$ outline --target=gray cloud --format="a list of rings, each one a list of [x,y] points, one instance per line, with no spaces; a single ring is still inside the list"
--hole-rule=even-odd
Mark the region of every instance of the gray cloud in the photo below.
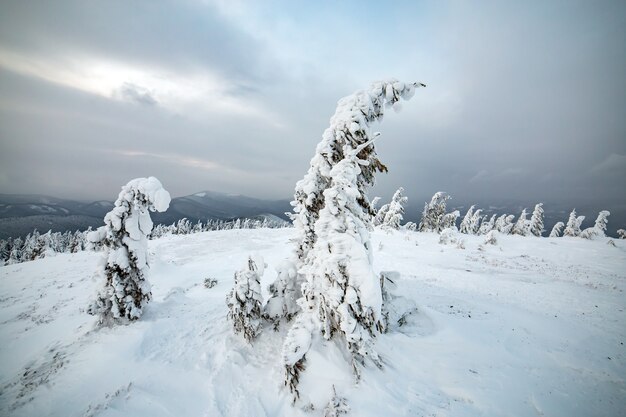
[[[626,30],[623,24],[626,6],[618,2],[485,2],[478,5],[407,2],[384,8],[355,2],[333,7],[325,2],[300,8],[282,2],[250,3],[238,10],[203,2],[66,2],[11,2],[0,5],[0,86],[0,192],[34,192],[85,198],[112,198],[123,183],[135,176],[156,175],[175,196],[210,189],[268,197],[289,197],[297,180],[302,176],[339,98],[379,78],[393,76],[428,83],[399,114],[390,114],[380,127],[379,153],[391,172],[381,177],[373,193],[388,198],[397,187],[404,186],[412,200],[424,200],[441,189],[460,199],[483,201],[496,198],[538,200],[595,199],[625,203],[623,157],[626,153],[626,95]],[[129,70],[111,68],[77,81],[89,67],[81,67],[82,62],[125,64]],[[109,89],[100,94],[98,76]],[[2,61],[2,50],[12,53]]]
[[[152,93],[147,89],[132,83],[125,82],[121,87],[113,92],[113,95],[119,95],[123,99],[137,104],[151,106],[157,105],[158,101],[154,98]]]

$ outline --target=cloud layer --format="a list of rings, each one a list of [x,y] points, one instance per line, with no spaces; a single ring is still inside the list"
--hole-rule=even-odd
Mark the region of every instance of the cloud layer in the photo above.
[[[155,175],[174,196],[209,189],[270,198],[288,197],[304,171],[338,99],[381,78],[394,77],[428,83],[399,114],[391,114],[380,127],[379,153],[391,172],[381,177],[374,193],[389,197],[397,187],[404,186],[409,196],[422,199],[442,189],[462,199],[514,198],[532,200],[596,199],[625,204],[626,93],[625,5],[621,2],[482,2],[478,5],[453,2],[397,2],[384,6],[374,2],[205,2],[44,1],[40,2],[3,2],[0,7],[0,192],[42,193],[75,198],[112,198],[131,177]]]

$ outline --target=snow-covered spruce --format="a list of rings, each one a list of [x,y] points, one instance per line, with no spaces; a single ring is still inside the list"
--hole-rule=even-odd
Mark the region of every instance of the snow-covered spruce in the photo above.
[[[447,229],[448,228],[452,229],[457,230],[457,228],[456,224],[457,220],[460,216],[460,212],[457,210],[454,211],[449,213],[447,213],[443,216],[441,226],[441,230]]]
[[[147,253],[147,241],[153,225],[149,212],[154,211],[164,212],[169,207],[170,195],[155,177],[133,179],[122,188],[113,208],[104,218],[105,224],[89,236],[92,243],[101,244],[105,246],[104,285],[93,304],[88,309],[89,314],[100,316],[100,323],[116,320],[135,320],[140,317],[146,304],[151,298],[150,286],[146,276],[148,270]]]
[[[626,230],[624,229],[618,229],[617,232],[618,238],[621,239],[626,239]]]
[[[342,151],[343,159],[332,168],[329,174],[331,179],[329,188],[323,192],[324,206],[315,225],[315,244],[308,252],[302,271],[306,280],[302,287],[303,298],[298,301],[303,309],[284,342],[283,355],[286,374],[285,383],[294,394],[294,398],[298,396],[297,387],[300,372],[304,366],[305,356],[310,346],[314,331],[320,331],[323,338],[329,340],[338,335],[352,357],[352,367],[357,380],[360,375],[359,365],[363,365],[367,356],[376,366],[383,366],[374,348],[372,338],[385,327],[381,320],[382,298],[380,283],[372,267],[372,251],[369,232],[371,225],[371,211],[363,205],[363,189],[358,186],[362,168],[367,167],[366,160],[360,159],[363,150],[371,144],[366,142],[354,148],[347,144]]]
[[[482,209],[477,209],[473,214],[470,220],[469,229],[469,234],[473,234],[474,235],[478,234],[481,224],[482,221],[484,221],[484,217],[480,214],[482,214]]]
[[[549,237],[560,237],[563,227],[565,226],[563,222],[557,222],[553,227],[549,235]]]
[[[458,230],[462,233],[468,234],[472,234],[472,221],[474,213],[475,206],[473,204],[468,210],[463,219]]]
[[[588,239],[592,239],[596,237],[604,237],[607,235],[605,234],[606,230],[608,221],[609,211],[604,210],[599,212],[598,216],[595,222],[594,226],[586,229],[581,232],[580,237]]]
[[[408,199],[404,194],[404,190],[401,186],[394,194],[383,219],[381,225],[382,228],[390,230],[398,230],[400,226],[403,219],[403,215],[405,211],[404,206],[407,203]]]
[[[441,191],[434,194],[429,203],[425,203],[424,209],[422,213],[422,217],[418,229],[420,231],[433,231],[438,233],[445,228],[450,226],[444,224],[444,217],[446,214],[446,204],[450,197],[447,193]]]
[[[296,250],[298,268],[300,268],[309,251],[315,243],[315,224],[324,205],[324,192],[330,185],[330,170],[344,157],[343,148],[354,149],[363,144],[369,144],[360,151],[359,158],[366,161],[358,175],[357,184],[360,195],[359,205],[370,215],[374,214],[364,190],[374,184],[374,177],[377,172],[384,172],[388,169],[380,162],[372,139],[376,136],[371,130],[370,123],[382,119],[386,107],[397,105],[400,99],[409,99],[413,96],[415,88],[425,86],[420,83],[404,83],[393,79],[373,83],[368,90],[362,90],[339,100],[337,108],[330,121],[330,126],[323,134],[321,142],[317,145],[316,152],[310,163],[310,167],[304,178],[297,183],[292,204],[294,212],[293,221],[298,234],[297,238],[298,246]]]
[[[521,213],[511,232],[513,234],[524,236],[527,236],[529,233],[529,222],[527,218],[527,212],[525,208],[524,208]]]
[[[569,216],[569,218],[562,236],[576,237],[580,235],[580,224],[578,220],[577,214],[575,209],[573,209]]]
[[[497,233],[499,233],[495,230],[491,230],[486,234],[484,242],[486,244],[494,245],[497,244]]]
[[[315,229],[317,237],[316,243],[309,253],[304,269],[306,281],[303,291],[306,299],[314,304],[320,321],[320,328],[322,336],[329,341],[336,333],[344,340],[352,356],[355,375],[359,375],[358,365],[364,363],[365,356],[370,358],[379,367],[381,362],[373,348],[372,338],[380,328],[382,298],[379,280],[372,267],[372,253],[369,232],[370,216],[359,203],[360,193],[357,183],[359,172],[364,161],[356,157],[362,147],[353,150],[346,147],[344,151],[345,158],[331,170],[331,187],[324,192],[325,202]]]
[[[263,258],[259,256],[249,256],[245,267],[235,273],[233,287],[229,293],[226,300],[229,311],[227,317],[232,320],[234,329],[236,333],[243,333],[244,338],[250,343],[256,337],[260,329],[262,310],[262,298],[261,293],[260,280],[264,272],[265,264]]]
[[[494,230],[497,214],[493,214],[490,219],[489,221],[483,221],[481,225],[480,226],[478,233],[480,235],[485,235]]]
[[[384,222],[385,217],[390,207],[390,203],[387,203],[382,206],[376,211],[375,212],[373,216],[373,225],[376,226],[381,226]]]
[[[542,207],[544,203],[538,203],[535,207],[531,217],[530,224],[530,233],[535,236],[540,237],[544,231],[544,211]]]

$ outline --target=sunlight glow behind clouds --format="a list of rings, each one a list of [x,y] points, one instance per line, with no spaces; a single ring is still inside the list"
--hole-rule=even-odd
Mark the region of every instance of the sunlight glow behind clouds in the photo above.
[[[126,63],[101,58],[85,57],[58,57],[54,60],[41,56],[30,56],[13,52],[6,49],[0,49],[0,66],[8,70],[48,81],[114,100],[130,101],[136,104],[157,104],[174,113],[190,116],[202,117],[208,113],[234,114],[265,121],[275,127],[283,126],[277,117],[264,110],[262,106],[250,99],[229,93],[237,86],[205,69],[194,73],[176,73],[155,68],[133,66]]]

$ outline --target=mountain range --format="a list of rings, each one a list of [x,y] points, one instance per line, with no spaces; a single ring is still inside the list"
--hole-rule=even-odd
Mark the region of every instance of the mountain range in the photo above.
[[[85,230],[89,227],[95,228],[102,225],[105,214],[113,208],[114,202],[103,200],[92,202],[84,202],[41,195],[0,194],[0,238],[23,236],[36,229],[42,232],[49,231]],[[286,220],[285,212],[291,209],[289,200],[265,200],[239,195],[208,191],[204,191],[188,196],[173,198],[167,211],[163,213],[152,213],[151,216],[155,224],[170,224],[185,217],[193,222],[211,220],[227,220],[237,218],[267,218],[275,220]]]
[[[42,232],[51,231],[84,230],[90,227],[95,228],[102,225],[105,214],[113,208],[113,202],[104,200],[84,202],[41,195],[0,194],[0,239],[11,237],[24,236],[36,229]],[[284,212],[291,211],[290,199],[274,200],[259,199],[237,194],[229,194],[211,191],[205,191],[172,199],[169,209],[163,213],[151,213],[154,224],[171,224],[185,217],[193,222],[211,220],[226,220],[238,218],[268,218],[274,220],[288,220]],[[622,204],[611,204],[604,206],[596,202],[579,203],[561,202],[544,202],[546,236],[557,221],[567,222],[570,211],[575,207],[578,214],[586,216],[583,228],[592,226],[599,211],[606,209],[610,211],[607,234],[615,237],[617,229],[626,228],[626,207]],[[509,200],[487,201],[460,201],[453,197],[448,203],[448,211],[459,210],[462,217],[473,203],[482,210],[484,215],[509,213],[518,216],[525,207],[530,218],[535,202]],[[405,208],[404,220],[419,223],[425,198],[413,198],[409,197],[409,201]]]

